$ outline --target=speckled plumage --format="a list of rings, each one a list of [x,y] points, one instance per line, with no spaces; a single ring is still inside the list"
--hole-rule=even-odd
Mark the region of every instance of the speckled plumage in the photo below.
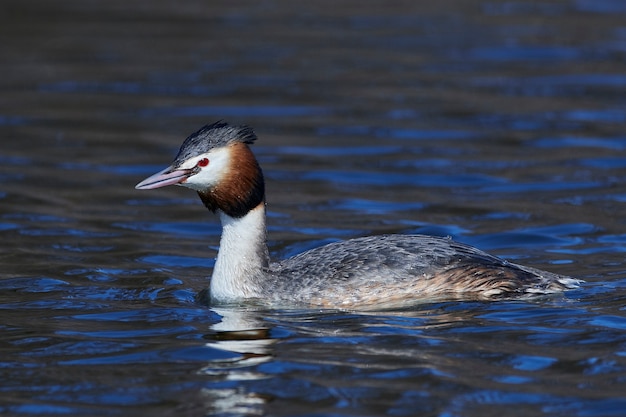
[[[276,263],[270,263],[266,242],[264,187],[262,171],[248,146],[256,140],[254,132],[247,126],[235,127],[219,122],[204,127],[185,140],[171,167],[148,178],[136,186],[140,189],[150,189],[172,184],[182,185],[197,190],[208,209],[219,213],[223,229],[219,250],[210,285],[211,302],[226,303],[252,299],[272,305],[299,305],[353,309],[395,308],[445,298],[492,299],[554,293],[577,287],[579,280],[512,263],[451,239],[419,235],[391,235],[363,237],[319,247]]]
[[[469,298],[488,299],[560,292],[577,286],[577,281],[567,277],[511,263],[470,246],[445,238],[422,235],[383,235],[358,238],[334,243],[311,250],[271,265],[267,273],[274,278],[258,290],[264,294],[263,298],[280,302],[281,294],[290,294],[292,301],[332,307],[357,308],[365,306],[386,307],[399,307],[440,298]]]

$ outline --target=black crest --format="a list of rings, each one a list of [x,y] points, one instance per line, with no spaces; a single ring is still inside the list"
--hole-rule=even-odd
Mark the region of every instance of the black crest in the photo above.
[[[227,123],[223,121],[219,121],[205,126],[185,139],[174,161],[173,165],[178,166],[188,159],[195,156],[205,153],[215,148],[226,146],[234,142],[239,142],[248,144],[252,144],[257,138],[251,127],[245,125],[241,126],[231,126]]]

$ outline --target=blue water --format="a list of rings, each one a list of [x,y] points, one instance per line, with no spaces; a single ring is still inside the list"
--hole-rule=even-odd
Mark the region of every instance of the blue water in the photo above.
[[[623,416],[626,409],[626,225],[624,221],[626,162],[625,8],[620,0],[528,2],[292,2],[232,3],[227,1],[170,3],[161,1],[23,2],[9,0],[1,5],[0,84],[0,263],[0,415],[239,416]],[[427,303],[406,310],[367,312],[308,309],[271,309],[250,305],[212,307],[203,299],[219,244],[220,226],[191,191],[177,188],[138,192],[134,184],[168,164],[186,135],[217,119],[253,125],[260,139],[253,147],[267,179],[269,246],[275,260],[330,242],[368,234],[417,233],[451,237],[523,264],[584,279],[584,286],[561,296],[493,302],[459,301]]]

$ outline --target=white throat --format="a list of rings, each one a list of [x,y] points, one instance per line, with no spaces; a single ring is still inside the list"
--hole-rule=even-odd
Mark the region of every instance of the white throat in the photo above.
[[[211,299],[215,301],[224,302],[247,298],[253,298],[259,294],[256,284],[258,275],[263,273],[263,269],[269,265],[269,258],[266,240],[266,229],[265,204],[261,203],[241,218],[231,217],[219,210],[219,214],[222,226],[222,233],[219,250],[211,280],[210,289]]]

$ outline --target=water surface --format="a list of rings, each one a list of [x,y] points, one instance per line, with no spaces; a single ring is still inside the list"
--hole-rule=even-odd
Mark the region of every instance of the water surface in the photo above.
[[[0,234],[0,313],[0,413],[7,415],[98,415],[445,416],[622,416],[626,407],[626,227],[624,220],[626,161],[626,9],[620,0],[558,0],[539,2],[445,0],[440,2],[262,2],[66,1],[59,3],[8,0],[0,5],[0,90]],[[523,301],[426,303],[405,311],[358,312],[297,309],[266,309],[252,305],[214,308],[201,301],[218,247],[220,227],[191,191],[174,187],[145,193],[133,189],[137,182],[168,164],[185,136],[218,118],[254,126],[260,139],[253,147],[266,173],[271,253],[276,260],[328,242],[369,234],[416,233],[449,236],[521,263],[584,279],[584,286],[563,296]]]

